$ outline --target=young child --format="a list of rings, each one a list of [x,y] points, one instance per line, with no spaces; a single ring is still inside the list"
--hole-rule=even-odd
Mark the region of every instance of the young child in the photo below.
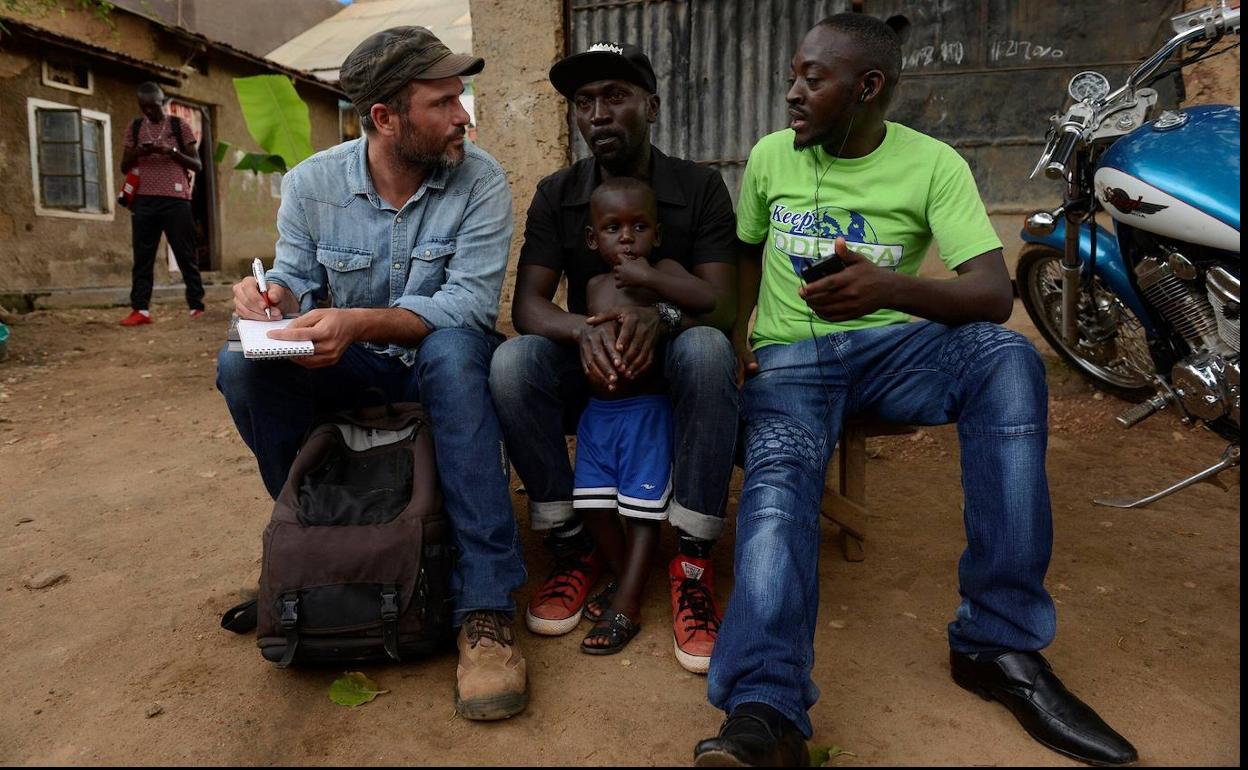
[[[610,383],[590,372],[591,399],[578,425],[573,502],[616,581],[587,603],[585,616],[596,622],[581,644],[582,652],[598,655],[617,654],[638,632],[641,594],[650,570],[671,493],[673,417],[659,365],[653,363],[647,371],[632,379],[619,375]],[[592,315],[625,306],[648,306],[660,301],[669,301],[692,313],[708,313],[715,307],[712,285],[686,271],[677,261],[664,259],[651,266],[649,258],[661,235],[654,192],[643,182],[630,178],[610,178],[597,187],[590,199],[590,226],[586,228],[587,243],[613,269],[592,279],[587,284],[587,306]]]

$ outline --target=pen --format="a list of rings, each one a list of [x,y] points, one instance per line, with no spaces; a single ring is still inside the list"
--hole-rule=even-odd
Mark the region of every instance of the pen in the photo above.
[[[265,310],[266,318],[271,319],[270,302],[267,293],[267,283],[263,266],[261,259],[257,258],[253,260],[252,268],[253,274],[257,281],[258,288],[266,304]]]

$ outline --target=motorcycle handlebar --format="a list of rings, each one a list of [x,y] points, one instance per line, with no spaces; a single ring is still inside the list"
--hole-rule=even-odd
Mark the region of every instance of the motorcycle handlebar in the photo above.
[[[1081,136],[1081,130],[1078,126],[1071,123],[1065,123],[1062,127],[1053,151],[1048,162],[1045,167],[1044,173],[1047,178],[1055,180],[1066,179],[1069,175],[1068,166],[1070,158]]]
[[[1118,105],[1124,98],[1134,98],[1135,91],[1141,82],[1150,75],[1179,47],[1199,39],[1215,39],[1229,33],[1238,34],[1240,29],[1240,9],[1221,3],[1210,8],[1175,17],[1176,25],[1181,19],[1190,26],[1180,31],[1134,70],[1123,86],[1094,103],[1084,102],[1073,105],[1060,122],[1055,143],[1047,159],[1042,157],[1040,163],[1044,165],[1044,176],[1056,180],[1069,178],[1069,159],[1083,136],[1085,130],[1096,125],[1098,116],[1110,111],[1109,106]]]

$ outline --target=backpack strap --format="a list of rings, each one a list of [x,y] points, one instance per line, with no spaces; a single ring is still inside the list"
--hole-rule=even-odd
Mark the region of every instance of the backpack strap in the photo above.
[[[182,120],[176,115],[170,115],[171,129],[173,134],[179,151],[183,154],[187,154],[183,143],[182,132]]]
[[[384,649],[389,656],[395,661],[401,661],[399,653],[399,630],[398,625],[399,611],[397,586],[393,584],[387,584],[382,586],[381,597],[381,613]]]
[[[287,642],[285,652],[281,660],[276,664],[278,668],[287,668],[292,662],[299,644],[300,636],[298,630],[298,610],[299,598],[297,592],[289,592],[281,595],[280,599],[281,605],[280,626],[286,633]]]
[[[220,624],[223,629],[231,631],[237,634],[245,634],[255,630],[258,623],[257,599],[250,599],[227,610],[221,618]]]

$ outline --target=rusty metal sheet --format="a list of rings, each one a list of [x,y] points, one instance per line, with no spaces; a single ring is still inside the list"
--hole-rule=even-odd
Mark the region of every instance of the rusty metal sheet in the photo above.
[[[862,10],[882,19],[901,13],[912,23],[903,50],[903,77],[888,117],[950,143],[968,159],[990,213],[1021,212],[1049,202],[1054,195],[1051,183],[1026,181],[1041,147],[1048,116],[1061,107],[1069,77],[1085,68],[1101,70],[1117,86],[1136,63],[1169,36],[1168,17],[1181,10],[1181,0],[1113,0],[1095,3],[1021,3],[1014,0],[862,0]],[[784,95],[789,62],[802,35],[822,17],[851,9],[849,0],[568,0],[568,51],[578,51],[601,39],[635,43],[650,55],[659,80],[660,114],[651,138],[664,152],[711,165],[721,171],[735,199],[745,159],[757,138],[786,126]],[[572,158],[588,157],[588,150],[572,124]],[[1174,102],[1175,88],[1168,81],[1158,84],[1163,104]]]

